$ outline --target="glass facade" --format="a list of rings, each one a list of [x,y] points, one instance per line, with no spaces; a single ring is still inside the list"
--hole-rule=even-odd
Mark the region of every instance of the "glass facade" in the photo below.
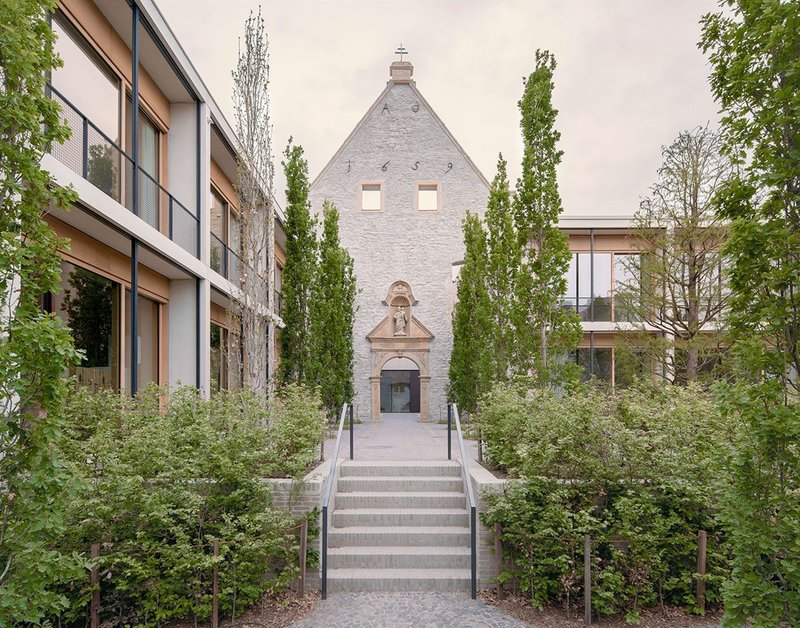
[[[55,49],[63,61],[63,66],[52,71],[51,83],[70,103],[93,122],[109,139],[118,144],[120,133],[120,85],[119,80],[62,15],[56,14],[53,19],[52,28],[57,37]],[[68,142],[81,142],[80,134],[74,134]]]
[[[159,383],[159,304],[154,300],[139,294],[138,301],[138,329],[136,335],[138,351],[138,380],[140,390],[150,383]],[[126,376],[126,388],[130,389],[131,381],[131,375],[129,362],[131,353],[131,291],[126,288],[125,295],[125,334],[126,362],[125,368]]]
[[[63,319],[69,327],[77,349],[83,353],[80,365],[69,368],[69,375],[76,377],[79,383],[93,389],[119,389],[120,337],[120,285],[91,271],[63,260],[61,292],[49,295],[49,309]]]
[[[213,323],[210,324],[210,356],[211,366],[210,383],[211,391],[214,392],[228,388],[227,351],[228,334],[227,329]]]
[[[614,320],[630,320],[630,317],[620,318],[615,316],[614,292],[619,285],[620,279],[630,280],[632,276],[624,275],[624,261],[632,255],[606,252],[578,252],[573,253],[566,276],[567,290],[562,300],[562,307],[576,310],[582,321],[593,322],[610,322]]]

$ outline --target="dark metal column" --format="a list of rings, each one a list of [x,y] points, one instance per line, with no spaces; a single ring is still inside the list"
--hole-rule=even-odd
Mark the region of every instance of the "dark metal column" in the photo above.
[[[595,263],[594,242],[594,229],[590,227],[590,300],[590,320],[594,322],[594,270]]]
[[[201,104],[198,99],[196,102],[196,212],[198,220],[197,236],[197,258],[201,257],[202,212],[201,213],[202,199],[201,160]],[[203,342],[202,334],[201,315],[202,311],[201,304],[201,278],[196,278],[196,348],[196,386],[199,390],[201,386],[201,361]],[[205,341],[210,342],[209,337]]]
[[[132,207],[134,215],[139,215],[138,157],[138,141],[139,87],[138,83],[139,73],[139,8],[135,1],[132,4],[132,57],[131,132],[132,144],[130,148],[133,163],[132,184]],[[130,395],[136,395],[138,388],[138,365],[139,359],[138,330],[138,241],[134,237],[131,242],[131,303],[130,334],[131,342],[130,369],[131,373],[130,384]]]

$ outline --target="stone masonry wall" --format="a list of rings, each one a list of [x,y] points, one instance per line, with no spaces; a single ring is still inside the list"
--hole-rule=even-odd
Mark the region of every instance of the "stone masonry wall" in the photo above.
[[[355,134],[314,184],[311,191],[312,210],[320,214],[324,200],[332,200],[340,210],[340,230],[342,243],[354,258],[358,289],[356,318],[354,328],[356,410],[361,421],[370,419],[370,343],[365,337],[389,313],[382,301],[393,281],[404,280],[410,284],[418,303],[412,310],[414,316],[434,334],[429,361],[431,373],[430,416],[433,421],[446,417],[446,389],[452,340],[451,317],[453,302],[452,265],[463,260],[462,222],[467,211],[483,214],[488,193],[486,183],[471,165],[412,86],[404,83],[391,83]],[[416,186],[418,182],[439,182],[441,211],[421,212],[416,210]],[[383,212],[360,212],[360,189],[363,182],[383,182]]]

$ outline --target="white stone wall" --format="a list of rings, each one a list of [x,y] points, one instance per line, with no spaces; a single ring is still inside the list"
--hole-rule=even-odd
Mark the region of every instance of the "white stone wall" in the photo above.
[[[488,194],[486,182],[474,168],[429,109],[414,87],[406,83],[391,83],[354,134],[314,184],[311,191],[312,209],[320,213],[324,199],[334,201],[341,213],[341,241],[354,258],[359,292],[356,300],[358,308],[354,329],[356,406],[360,420],[370,420],[370,347],[366,335],[389,313],[382,301],[393,281],[403,280],[409,283],[418,302],[412,314],[436,336],[431,343],[430,367],[431,371],[430,418],[435,421],[446,416],[446,390],[452,338],[451,318],[453,297],[451,278],[452,263],[463,260],[462,222],[467,211],[483,214]],[[441,210],[437,212],[416,211],[416,183],[439,181]],[[360,185],[366,181],[383,182],[383,212],[360,212]]]

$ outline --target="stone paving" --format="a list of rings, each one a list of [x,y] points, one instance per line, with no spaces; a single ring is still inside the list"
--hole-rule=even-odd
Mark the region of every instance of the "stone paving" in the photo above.
[[[418,414],[407,413],[405,414],[382,414],[383,420],[377,423],[367,422],[354,425],[354,447],[356,460],[447,460],[447,425],[434,422],[420,422]],[[349,458],[349,434],[345,422],[339,458]],[[477,454],[476,441],[464,440],[467,458],[475,461]],[[457,436],[454,424],[452,435],[452,451],[453,459],[460,459]],[[332,456],[335,443],[335,437],[325,441],[325,457]]]
[[[479,600],[473,600],[464,594],[411,592],[397,593],[347,593],[331,594],[326,601],[321,601],[316,609],[302,620],[291,625],[296,628],[418,627],[458,628],[462,627],[511,628],[529,626],[498,609]]]

